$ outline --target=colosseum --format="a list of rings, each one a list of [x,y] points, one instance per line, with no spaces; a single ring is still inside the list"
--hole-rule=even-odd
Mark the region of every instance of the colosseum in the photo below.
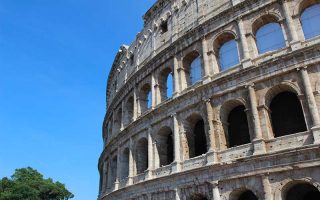
[[[320,119],[319,115],[320,103],[320,0],[158,0],[144,15],[144,27],[130,46],[122,45],[115,58],[107,83],[107,110],[103,125],[103,151],[99,159],[100,187],[98,199],[103,200],[299,200],[320,200]]]

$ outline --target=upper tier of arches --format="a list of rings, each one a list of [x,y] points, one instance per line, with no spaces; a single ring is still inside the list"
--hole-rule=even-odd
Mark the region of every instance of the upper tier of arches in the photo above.
[[[203,37],[173,55],[163,59],[160,63],[156,62],[151,66],[147,63],[144,65],[129,78],[125,85],[120,88],[108,86],[108,109],[104,124],[104,137],[106,137],[120,131],[140,116],[160,105],[164,102],[177,96],[184,91],[192,88],[200,82],[207,81],[211,78],[229,71],[235,68],[244,68],[252,64],[260,57],[264,58],[267,55],[273,54],[285,49],[286,50],[298,41],[311,40],[317,38],[320,34],[319,24],[317,22],[320,10],[320,4],[314,1],[308,0],[287,2],[282,5],[277,3],[272,6],[267,6],[263,11],[259,11],[259,14],[253,13],[241,19],[236,21],[231,21],[217,30],[208,33]],[[111,73],[110,77],[118,81],[111,86],[119,85],[120,80]],[[293,11],[287,8],[297,4],[298,11]],[[129,55],[129,47],[123,47],[121,51]],[[119,98],[113,98],[111,94],[110,87],[115,95]],[[129,60],[133,60],[136,58],[129,56]]]

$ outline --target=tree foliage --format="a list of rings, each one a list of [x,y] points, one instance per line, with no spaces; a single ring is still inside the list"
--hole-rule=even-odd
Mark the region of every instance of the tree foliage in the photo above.
[[[29,167],[27,168],[16,169],[14,174],[9,178],[5,177],[0,180],[0,200],[66,200],[70,199],[75,196],[65,188],[65,185],[59,182],[55,182],[50,178],[44,180],[43,175],[36,170]]]

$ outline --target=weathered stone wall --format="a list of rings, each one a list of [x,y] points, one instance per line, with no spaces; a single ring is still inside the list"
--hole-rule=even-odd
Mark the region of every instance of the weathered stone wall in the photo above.
[[[117,54],[108,79],[107,100],[107,111],[103,125],[104,148],[99,160],[100,183],[99,200],[114,199],[172,199],[187,200],[192,199],[237,200],[245,192],[250,191],[259,199],[285,200],[286,193],[292,186],[306,183],[320,189],[319,159],[320,127],[319,111],[320,107],[320,36],[305,40],[300,17],[304,9],[320,2],[312,0],[285,0],[281,1],[263,0],[230,0],[226,1],[198,0],[159,0],[144,16],[145,26],[130,46],[122,46]],[[278,135],[273,119],[272,104],[279,94],[292,94],[299,104],[295,113],[301,109],[302,117],[300,130],[293,133]],[[260,27],[270,22],[274,22],[280,25],[284,36],[285,47],[259,55],[255,34]],[[231,147],[230,140],[242,140],[231,134],[230,115],[239,106],[243,108],[249,141]],[[219,60],[219,47],[230,39],[234,39],[237,45],[240,62],[223,72]],[[203,119],[206,152],[201,155],[194,156],[197,145],[197,133],[194,125]],[[201,60],[201,69],[202,79],[194,84],[190,84],[190,64],[198,55]],[[173,73],[173,97],[168,98],[165,94],[167,74]],[[152,93],[151,108],[146,107],[148,91]],[[173,156],[173,163],[164,166],[160,164],[171,156]],[[174,144],[165,143],[170,136]],[[173,155],[165,155],[172,151],[168,147],[173,149]]]

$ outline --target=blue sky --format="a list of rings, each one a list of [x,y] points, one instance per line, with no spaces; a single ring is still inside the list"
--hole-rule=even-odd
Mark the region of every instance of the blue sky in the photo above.
[[[12,175],[14,169],[29,166],[37,169],[46,176],[62,182],[75,194],[75,200],[89,200],[97,198],[99,178],[97,168],[97,162],[102,149],[101,127],[105,111],[105,93],[107,76],[119,46],[124,43],[130,44],[142,27],[142,16],[156,0],[0,0],[0,152],[0,177]]]

